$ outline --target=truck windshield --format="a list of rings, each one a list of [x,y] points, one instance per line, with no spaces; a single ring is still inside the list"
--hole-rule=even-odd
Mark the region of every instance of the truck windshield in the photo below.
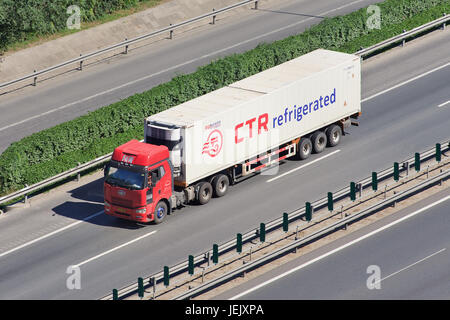
[[[145,182],[145,173],[133,171],[121,168],[117,168],[108,166],[105,173],[105,182],[112,185],[135,190],[140,190],[144,188]]]

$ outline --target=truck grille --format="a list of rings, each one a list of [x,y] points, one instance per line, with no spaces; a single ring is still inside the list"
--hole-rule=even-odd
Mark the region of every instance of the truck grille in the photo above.
[[[125,199],[121,198],[112,197],[112,205],[121,206],[123,207],[132,208],[132,201],[130,200]]]

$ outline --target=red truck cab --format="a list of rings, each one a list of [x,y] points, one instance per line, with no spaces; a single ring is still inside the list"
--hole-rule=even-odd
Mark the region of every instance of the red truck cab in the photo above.
[[[105,166],[104,187],[105,213],[109,215],[134,221],[145,222],[153,221],[157,223],[161,222],[170,211],[170,199],[173,192],[173,186],[172,168],[169,156],[169,149],[165,146],[158,146],[140,142],[136,140],[132,140],[114,149],[111,161]]]

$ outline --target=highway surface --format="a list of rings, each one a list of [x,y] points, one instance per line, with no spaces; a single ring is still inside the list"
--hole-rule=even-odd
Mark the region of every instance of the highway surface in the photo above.
[[[352,127],[339,146],[317,155],[304,162],[287,161],[279,167],[279,176],[259,175],[234,186],[226,197],[212,200],[208,205],[185,208],[172,215],[162,225],[139,225],[103,215],[102,181],[101,173],[85,178],[78,184],[72,183],[35,200],[30,208],[14,211],[0,218],[0,299],[95,299],[118,288],[136,281],[137,277],[161,271],[164,265],[173,265],[186,259],[189,254],[198,254],[212,248],[212,243],[220,243],[235,237],[236,233],[257,228],[260,222],[271,220],[304,205],[304,201],[312,201],[324,197],[327,191],[338,190],[352,181],[367,177],[371,171],[385,168],[450,136],[450,105],[445,104],[450,98],[450,40],[450,31],[438,31],[402,48],[398,48],[363,63],[363,113],[359,127]],[[81,273],[81,289],[68,289],[67,282],[70,275],[65,271],[72,265],[79,266]]]
[[[245,284],[215,298],[224,299],[266,300],[276,298],[282,300],[334,299],[419,299],[450,299],[450,236],[448,232],[450,225],[450,190],[447,189],[415,204],[339,240],[302,257]],[[354,244],[346,246],[350,242]]]
[[[247,15],[239,14],[235,17],[223,19],[219,15],[214,26],[205,20],[205,25],[180,35],[180,31],[175,31],[174,40],[158,41],[149,45],[139,44],[136,50],[131,49],[128,55],[120,55],[106,62],[90,66],[87,62],[82,72],[75,71],[38,84],[37,87],[30,86],[12,93],[2,94],[5,90],[0,91],[0,152],[4,151],[11,143],[38,131],[75,118],[88,112],[120,100],[136,93],[145,91],[156,85],[170,80],[174,75],[193,72],[198,67],[220,57],[252,49],[262,42],[272,42],[303,31],[309,26],[320,22],[323,18],[347,13],[380,1],[370,0],[280,0],[267,2],[263,1],[259,4],[259,10],[248,10]]]

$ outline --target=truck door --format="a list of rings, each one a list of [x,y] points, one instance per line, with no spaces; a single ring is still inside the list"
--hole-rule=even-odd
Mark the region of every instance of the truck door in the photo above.
[[[168,162],[166,162],[154,168],[150,169],[149,174],[149,179],[148,183],[149,187],[149,190],[152,194],[153,209],[161,198],[170,198],[172,189],[171,181],[170,168],[166,168]]]

